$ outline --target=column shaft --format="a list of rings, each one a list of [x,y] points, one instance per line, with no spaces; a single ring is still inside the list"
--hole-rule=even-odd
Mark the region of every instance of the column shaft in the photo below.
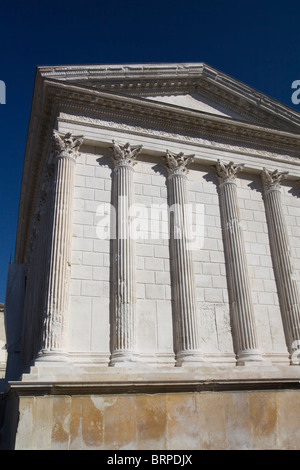
[[[197,321],[194,278],[192,254],[188,246],[189,234],[189,230],[186,210],[187,198],[186,175],[187,171],[186,167],[193,160],[193,156],[184,157],[182,153],[175,155],[167,151],[166,162],[169,174],[168,179],[168,185],[170,208],[171,225],[170,230],[170,238],[173,288],[174,296],[174,322],[175,340],[176,366],[189,365],[196,365],[197,362],[202,362],[203,358],[200,349],[199,333]]]
[[[52,217],[52,227],[49,272],[45,314],[43,325],[41,349],[39,355],[39,360],[64,360],[67,353],[68,304],[69,292],[69,283],[71,260],[72,225],[73,205],[73,193],[75,160],[78,153],[78,149],[82,142],[81,138],[74,140],[69,132],[62,138],[55,132],[56,150],[54,172],[54,187]]]
[[[117,194],[117,203],[116,210],[117,220],[116,233],[115,274],[115,310],[114,323],[113,362],[119,361],[130,360],[134,354],[135,344],[135,322],[136,304],[135,287],[134,242],[130,235],[129,216],[129,212],[133,197],[133,169],[125,166],[120,166],[115,170],[115,174]]]
[[[292,261],[288,235],[283,210],[281,198],[281,181],[288,174],[284,172],[280,173],[278,171],[270,172],[264,168],[262,175],[264,190],[264,199],[269,233],[270,245],[279,300],[280,304],[283,324],[287,346],[291,356],[291,364],[300,364],[299,356],[300,342],[300,297]]]
[[[219,161],[216,167],[217,174],[219,181],[219,191],[221,215],[224,239],[224,247],[227,266],[229,293],[231,308],[233,331],[233,339],[237,357],[237,363],[242,365],[250,361],[261,361],[261,354],[258,349],[251,292],[243,234],[240,222],[236,183],[235,182],[235,176],[237,172],[241,171],[242,165],[237,166],[230,162],[227,166]]]
[[[141,150],[141,146],[136,147],[132,147],[128,144],[121,146],[114,143],[113,150],[113,155],[115,167],[114,176],[116,219],[116,239],[114,243],[114,251],[113,255],[114,263],[114,271],[112,332],[112,351],[110,365],[121,365],[127,362],[131,362],[136,360],[136,355],[135,351],[136,345],[135,331],[136,327],[136,304],[135,255],[135,241],[131,234],[130,217],[130,209],[134,200],[134,183],[133,179],[134,171],[133,167],[135,158]]]

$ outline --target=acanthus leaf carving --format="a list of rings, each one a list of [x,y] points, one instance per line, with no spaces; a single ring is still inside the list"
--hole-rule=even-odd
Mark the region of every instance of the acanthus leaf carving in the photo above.
[[[224,163],[220,160],[218,160],[216,166],[215,166],[217,177],[220,183],[229,182],[234,182],[236,178],[236,175],[243,170],[244,166],[244,164],[235,164],[231,161],[227,164]]]
[[[180,153],[176,154],[168,150],[167,149],[166,154],[163,158],[167,167],[169,174],[178,174],[185,175],[189,172],[188,171],[187,167],[194,161],[194,155],[189,155],[185,156],[183,152],[178,152]]]
[[[75,158],[79,155],[79,149],[83,142],[83,136],[74,136],[69,132],[62,136],[58,132],[54,130],[53,133],[53,139],[54,147],[56,155]]]
[[[286,178],[289,172],[285,171],[286,172],[280,172],[276,169],[277,170],[270,171],[264,167],[261,176],[262,174],[262,179],[264,187],[268,190],[275,189],[279,190],[281,186],[281,182]]]
[[[129,142],[126,143],[122,145],[123,144],[117,144],[114,140],[112,141],[113,145],[112,149],[113,151],[113,159],[116,166],[123,165],[134,166],[136,163],[135,159],[142,150],[143,145],[131,146]]]

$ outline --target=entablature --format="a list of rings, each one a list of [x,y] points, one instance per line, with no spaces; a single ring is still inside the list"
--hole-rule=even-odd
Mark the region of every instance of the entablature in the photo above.
[[[24,255],[24,244],[21,240],[28,231],[29,224],[32,217],[40,180],[50,152],[50,142],[53,130],[62,127],[65,132],[75,129],[77,134],[83,134],[86,142],[101,142],[105,145],[111,145],[111,132],[121,137],[130,134],[134,139],[146,137],[149,145],[144,145],[144,151],[160,151],[159,146],[165,146],[166,141],[172,144],[174,151],[180,151],[179,145],[196,154],[195,162],[200,161],[210,163],[214,152],[219,156],[234,153],[238,159],[246,163],[245,170],[257,172],[267,162],[279,163],[283,167],[289,166],[289,179],[299,179],[299,152],[300,136],[298,131],[300,124],[300,116],[282,105],[276,103],[234,80],[230,82],[230,77],[198,64],[196,67],[179,69],[174,78],[170,76],[175,67],[166,66],[165,75],[157,77],[157,67],[150,67],[141,83],[140,67],[134,69],[135,86],[130,87],[131,75],[127,69],[125,80],[123,74],[124,93],[112,91],[114,80],[121,82],[122,68],[116,73],[106,74],[104,82],[108,86],[97,88],[86,84],[84,72],[74,85],[72,77],[67,81],[68,69],[71,75],[72,68],[67,67],[60,81],[53,72],[37,74],[28,134],[23,175],[23,182],[21,192],[17,239],[17,247],[23,246],[21,252],[16,250],[15,260],[22,260]],[[257,111],[262,118],[261,110],[263,101],[268,109],[272,107],[273,117],[277,110],[281,117],[276,122],[276,126],[282,125],[281,129],[270,126],[268,122],[263,126],[225,116],[185,108],[168,103],[164,103],[136,95],[137,88],[147,87],[146,77],[149,79],[148,91],[152,93],[156,82],[160,83],[160,93],[162,88],[173,90],[177,87],[195,86],[197,82],[201,90],[208,89],[221,96],[222,92],[230,94],[229,89],[234,90],[235,100],[245,99],[241,93],[246,92],[247,102],[254,106],[260,101]],[[133,94],[127,93],[127,89],[132,88]],[[244,107],[239,103],[240,112]],[[106,131],[106,139],[101,129]],[[205,81],[202,73],[205,68]],[[230,102],[226,94],[226,103]],[[28,181],[35,182],[29,186]],[[100,80],[94,75],[93,79]],[[157,145],[151,146],[154,141]],[[80,83],[81,78],[85,84]]]

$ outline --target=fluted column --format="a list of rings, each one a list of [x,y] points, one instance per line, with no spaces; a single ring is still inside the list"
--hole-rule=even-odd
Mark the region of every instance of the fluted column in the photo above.
[[[167,151],[165,161],[168,172],[168,188],[171,220],[170,237],[173,288],[174,296],[174,322],[175,340],[176,366],[189,365],[194,365],[204,360],[200,351],[199,333],[197,322],[195,292],[192,254],[188,247],[189,231],[186,209],[187,199],[187,189],[186,185],[187,177],[187,167],[193,160],[193,156],[184,156],[183,153],[175,154]]]
[[[54,148],[54,185],[51,234],[51,244],[49,270],[48,285],[46,301],[45,315],[43,325],[41,350],[38,355],[39,360],[59,361],[65,359],[67,353],[66,344],[67,339],[68,317],[69,279],[70,275],[71,257],[72,224],[73,204],[74,171],[76,158],[78,155],[79,148],[83,141],[82,137],[73,137],[71,133],[61,136],[55,131],[53,136]]]
[[[291,356],[291,364],[300,364],[300,297],[291,256],[289,241],[281,200],[281,181],[286,178],[288,172],[270,171],[264,168],[262,174],[262,178],[264,190],[264,198],[265,206],[273,264],[285,335],[287,346]]]
[[[237,364],[242,365],[251,361],[262,361],[261,354],[258,349],[256,332],[248,271],[242,228],[241,228],[238,203],[236,180],[236,174],[243,169],[243,165],[235,165],[231,162],[225,164],[218,160],[216,167],[216,174],[219,181],[219,192],[221,216],[224,238],[224,248],[226,261],[228,269],[228,280],[233,330],[233,339],[237,357]]]
[[[47,276],[48,278],[47,265],[49,262],[48,254],[49,250],[48,240],[49,236],[49,210],[51,203],[51,193],[53,174],[53,169],[52,165],[47,165],[42,178],[40,193],[37,203],[36,210],[33,219],[30,241],[30,249],[27,254],[26,265],[27,263],[27,273],[26,292],[24,314],[24,333],[22,351],[22,361],[24,366],[27,366],[37,355],[40,350],[43,319],[43,315],[45,303],[45,293],[47,289]]]
[[[134,238],[131,233],[130,218],[130,207],[132,206],[134,198],[134,183],[133,179],[135,159],[142,149],[142,145],[133,147],[128,143],[124,145],[119,145],[113,142],[114,180],[114,194],[116,214],[116,236],[113,255],[114,263],[113,307],[112,330],[112,349],[110,365],[114,366],[132,362],[136,360],[135,346],[136,342],[135,334],[136,324],[136,310],[135,245]]]

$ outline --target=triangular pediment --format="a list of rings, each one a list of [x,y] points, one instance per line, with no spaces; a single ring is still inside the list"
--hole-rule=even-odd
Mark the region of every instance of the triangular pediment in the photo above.
[[[145,143],[150,142],[152,134],[157,148],[156,139],[169,139],[177,143],[183,138],[185,143],[194,143],[200,146],[202,141],[220,151],[223,147],[246,152],[248,156],[252,147],[254,152],[267,152],[266,159],[279,153],[290,162],[298,163],[300,113],[263,94],[239,81],[203,63],[174,64],[88,65],[44,66],[37,67],[31,110],[23,175],[28,179],[32,174],[41,177],[45,162],[49,155],[49,147],[53,133],[53,126],[66,125],[67,129],[81,128],[87,123],[89,135],[86,141],[94,142],[111,145],[110,133],[103,137],[103,129],[112,127],[113,131],[146,136]],[[28,236],[31,217],[34,209],[36,185],[26,185],[20,208],[20,228],[17,243],[21,250],[14,258],[23,261],[25,256],[23,238]],[[97,133],[97,128],[101,129],[101,133]]]
[[[202,112],[235,119],[240,120],[245,120],[243,117],[229,109],[224,106],[218,104],[209,99],[202,96],[196,93],[185,93],[181,94],[169,94],[153,96],[145,96],[144,98],[151,100],[173,105],[192,110],[200,111]]]
[[[148,64],[49,66],[38,67],[38,73],[42,79],[48,79],[83,88],[92,92],[97,91],[111,94],[113,96],[129,97],[141,100],[143,107],[155,103],[171,107],[173,110],[177,108],[228,119],[272,129],[276,129],[288,132],[299,133],[300,123],[300,114],[288,107],[241,82],[203,63],[176,63],[174,64]]]

